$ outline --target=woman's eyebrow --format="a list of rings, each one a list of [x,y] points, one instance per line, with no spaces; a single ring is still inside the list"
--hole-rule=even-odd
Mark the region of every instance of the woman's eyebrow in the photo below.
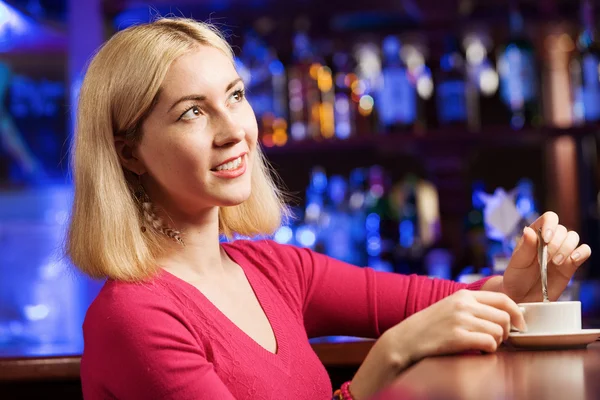
[[[194,94],[190,94],[190,95],[183,96],[173,103],[173,105],[169,108],[169,112],[176,106],[180,103],[186,101],[192,100],[200,102],[207,100],[205,95]],[[228,84],[225,90],[225,93],[232,89],[234,86],[242,80],[240,77],[238,77]]]

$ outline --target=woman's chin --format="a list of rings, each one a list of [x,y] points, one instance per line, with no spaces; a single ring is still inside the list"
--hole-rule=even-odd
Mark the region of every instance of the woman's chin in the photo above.
[[[250,196],[250,192],[246,193],[239,193],[235,195],[231,195],[223,196],[219,199],[219,206],[222,207],[230,207],[237,206],[241,204],[247,200]]]

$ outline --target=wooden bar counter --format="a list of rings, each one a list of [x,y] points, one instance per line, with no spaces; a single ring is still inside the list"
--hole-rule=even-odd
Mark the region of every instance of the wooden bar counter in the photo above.
[[[496,354],[480,355],[457,355],[428,358],[416,364],[400,375],[392,385],[377,396],[375,400],[478,400],[482,399],[509,400],[585,400],[600,399],[600,342],[596,342],[583,349],[538,351],[518,350],[503,346]],[[0,358],[0,400],[45,398],[81,399],[79,376],[80,357]],[[342,343],[314,343],[313,347],[328,370],[334,385],[338,385],[346,379],[350,379],[372,346],[372,340]]]
[[[536,351],[510,349],[503,346],[496,354],[480,355],[458,355],[428,358],[415,365],[398,377],[388,390],[383,391],[376,399],[399,400],[480,400],[484,399],[503,400],[600,400],[600,342],[596,342],[583,349]]]

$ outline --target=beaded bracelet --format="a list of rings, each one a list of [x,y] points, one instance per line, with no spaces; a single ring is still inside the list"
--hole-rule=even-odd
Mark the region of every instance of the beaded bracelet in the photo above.
[[[342,384],[340,389],[338,389],[334,392],[332,400],[354,400],[354,399],[351,394],[349,388],[351,381],[348,381]]]

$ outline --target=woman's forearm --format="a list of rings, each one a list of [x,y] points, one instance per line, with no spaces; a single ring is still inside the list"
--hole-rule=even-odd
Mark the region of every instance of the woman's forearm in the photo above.
[[[504,293],[503,288],[503,277],[501,276],[496,276],[491,278],[486,282],[485,282],[481,288],[481,290],[488,291],[503,293]]]
[[[389,333],[384,333],[374,345],[352,380],[350,387],[350,391],[353,397],[357,400],[364,400],[369,398],[383,388],[387,386],[394,381],[397,376],[411,364],[411,358],[409,352],[402,348],[400,348],[394,343],[390,342]]]

